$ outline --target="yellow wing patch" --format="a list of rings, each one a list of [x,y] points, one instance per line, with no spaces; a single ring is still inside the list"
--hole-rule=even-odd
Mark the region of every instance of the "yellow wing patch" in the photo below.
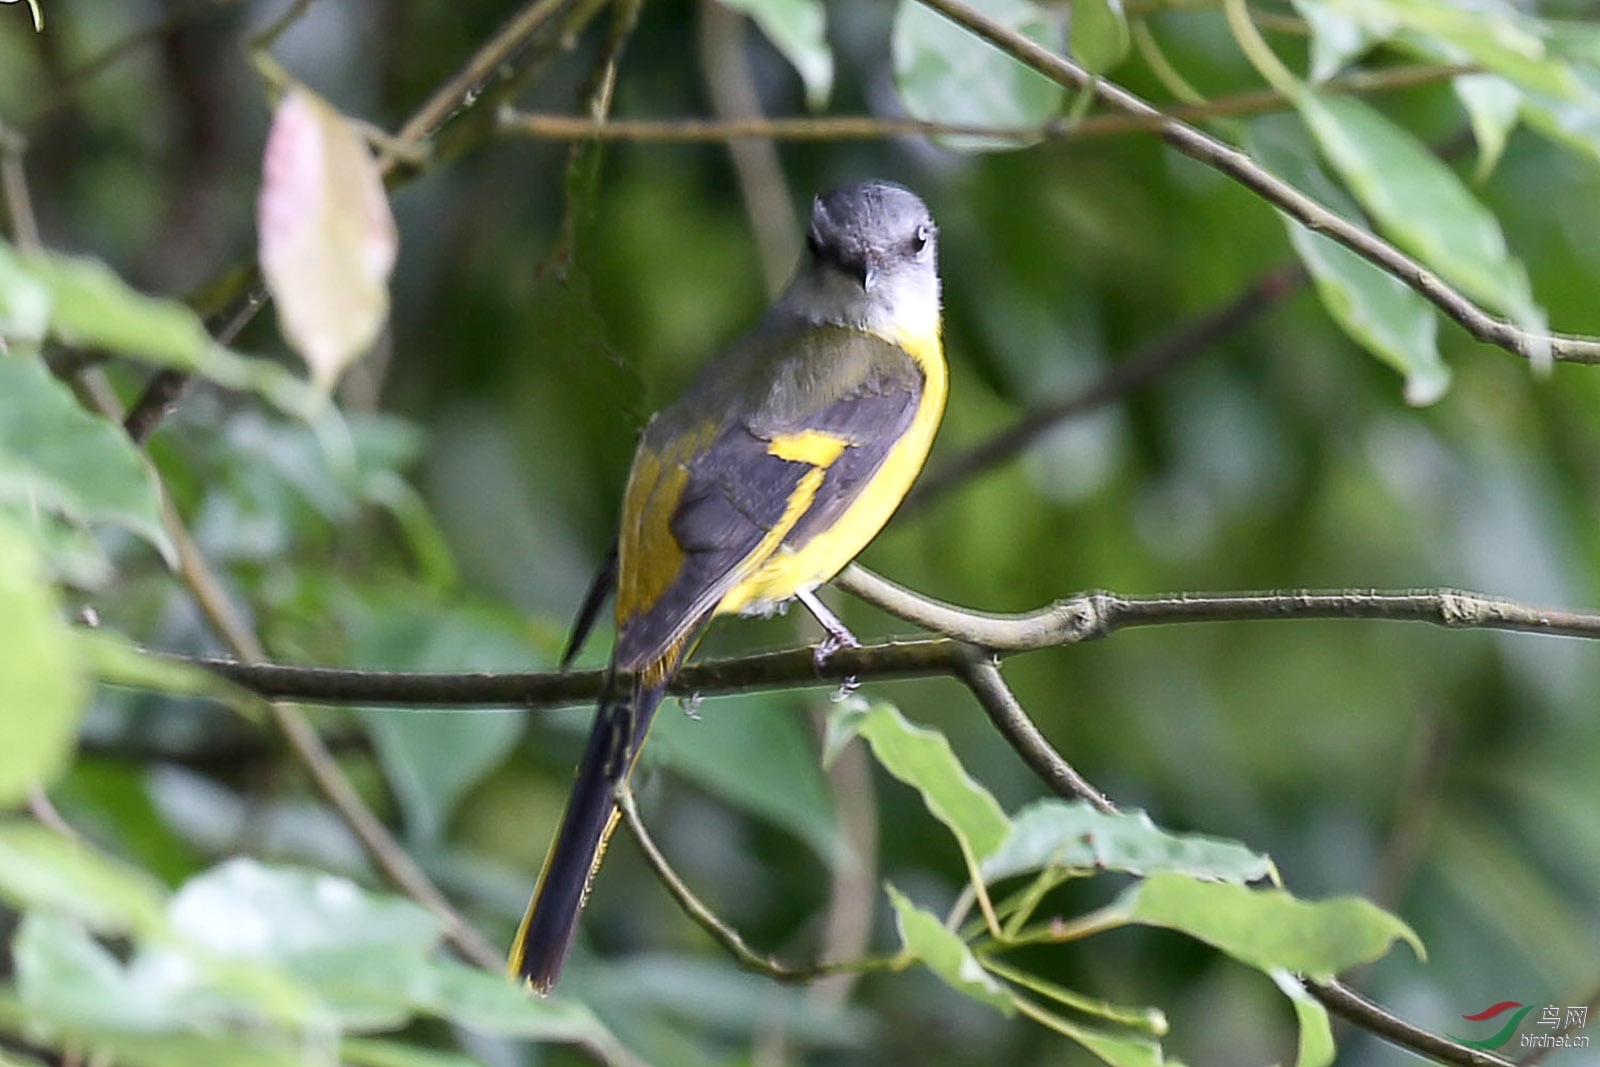
[[[777,435],[772,438],[767,449],[768,453],[786,461],[807,463],[815,467],[828,468],[851,442],[834,434],[814,429],[807,429],[795,434]]]

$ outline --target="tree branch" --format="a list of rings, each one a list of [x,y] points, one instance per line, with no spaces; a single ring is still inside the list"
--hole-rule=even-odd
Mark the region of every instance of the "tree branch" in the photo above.
[[[726,116],[713,119],[611,119],[601,122],[589,117],[501,110],[496,123],[502,132],[523,137],[558,140],[599,140],[691,144],[718,143],[751,139],[786,141],[838,141],[879,140],[900,137],[980,137],[1026,144],[1042,140],[1075,140],[1140,132],[1160,132],[1165,121],[1175,118],[1191,122],[1261,113],[1289,107],[1290,101],[1273,89],[1260,89],[1222,96],[1201,103],[1178,105],[1159,115],[1101,114],[1074,120],[1061,118],[1034,125],[1004,126],[927,121],[912,118],[863,115],[794,116]],[[1368,94],[1414,87],[1477,71],[1477,67],[1449,64],[1417,64],[1376,71],[1353,72],[1330,80],[1321,87],[1324,92],[1339,94]]]
[[[974,655],[964,660],[960,675],[1001,734],[1050,788],[1065,799],[1084,799],[1101,812],[1111,814],[1116,810],[1108,798],[1079,774],[1046,739],[1005,682],[994,659],[986,656]]]
[[[743,690],[836,683],[850,677],[881,679],[949,675],[965,680],[973,649],[1002,654],[1074,644],[1109,636],[1125,628],[1184,623],[1294,619],[1339,620],[1372,619],[1425,622],[1451,629],[1487,629],[1600,639],[1600,613],[1543,608],[1500,597],[1452,589],[1401,591],[1320,591],[1131,597],[1100,591],[1073,596],[1031,612],[1004,614],[970,611],[915,594],[854,564],[835,580],[839,587],[905,620],[947,636],[890,641],[837,650],[819,667],[811,648],[803,647],[686,664],[670,688],[679,695],[730,693]],[[290,666],[177,656],[264,696],[313,702],[458,707],[546,708],[590,701],[600,695],[605,672],[598,670],[559,672],[397,672]]]
[[[1512,1062],[1487,1051],[1472,1048],[1416,1027],[1350,989],[1336,980],[1325,984],[1303,981],[1305,989],[1330,1011],[1396,1045],[1444,1063],[1468,1067],[1513,1067]]]
[[[1573,335],[1533,333],[1489,314],[1426,267],[1385,240],[1347,221],[1278,177],[1261,168],[1248,155],[1159,110],[1136,95],[1104,79],[1091,76],[1074,63],[991,18],[961,0],[919,0],[1036,71],[1070,89],[1090,92],[1102,103],[1116,111],[1139,116],[1153,123],[1159,136],[1177,150],[1235,180],[1313,231],[1325,234],[1406,283],[1479,340],[1531,360],[1547,359],[1588,364],[1600,362],[1600,340]]]

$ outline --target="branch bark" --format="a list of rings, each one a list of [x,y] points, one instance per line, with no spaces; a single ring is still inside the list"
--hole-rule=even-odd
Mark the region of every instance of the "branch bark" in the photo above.
[[[1255,163],[1247,154],[1158,109],[1136,95],[1104,79],[1092,77],[1078,65],[992,19],[962,0],[919,0],[924,4],[1046,77],[1070,89],[1091,92],[1099,102],[1119,112],[1142,117],[1154,124],[1155,132],[1173,148],[1235,180],[1310,229],[1327,235],[1406,283],[1479,340],[1533,361],[1542,359],[1589,364],[1600,362],[1600,340],[1573,335],[1532,333],[1487,313],[1425,266],[1386,241],[1354,225]]]

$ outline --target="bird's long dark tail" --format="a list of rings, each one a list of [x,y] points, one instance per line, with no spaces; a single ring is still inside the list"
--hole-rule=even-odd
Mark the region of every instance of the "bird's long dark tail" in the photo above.
[[[538,993],[547,993],[557,980],[576,930],[578,916],[586,900],[590,884],[618,818],[614,795],[615,786],[628,775],[665,688],[665,682],[648,686],[631,684],[631,692],[620,698],[608,697],[600,703],[564,814],[528,908],[510,951],[508,972]]]

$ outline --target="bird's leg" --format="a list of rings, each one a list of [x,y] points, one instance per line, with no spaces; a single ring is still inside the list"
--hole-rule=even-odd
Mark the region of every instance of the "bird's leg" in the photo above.
[[[827,633],[814,649],[813,658],[815,669],[820,673],[831,656],[841,648],[858,648],[861,644],[839,618],[835,615],[809,589],[797,592],[797,597]],[[852,676],[842,679],[838,699],[851,695],[859,686],[858,679]]]

